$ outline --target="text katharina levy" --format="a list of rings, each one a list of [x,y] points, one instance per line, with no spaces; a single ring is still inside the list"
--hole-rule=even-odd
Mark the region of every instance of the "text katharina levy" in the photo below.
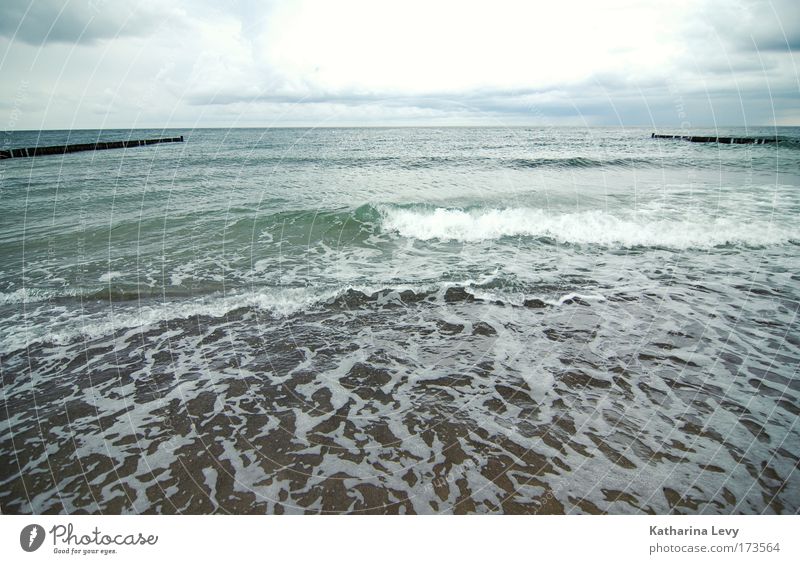
[[[684,527],[683,528],[670,526],[666,527],[659,527],[653,524],[650,528],[650,536],[727,536],[734,539],[738,537],[739,528],[717,528],[715,525],[710,528]]]

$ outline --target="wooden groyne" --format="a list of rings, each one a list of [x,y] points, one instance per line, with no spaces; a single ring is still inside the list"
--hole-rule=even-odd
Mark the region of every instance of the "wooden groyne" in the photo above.
[[[681,140],[698,143],[740,144],[761,144],[776,143],[782,140],[777,137],[723,137],[699,136],[663,135],[652,133],[650,138],[661,139]]]
[[[138,140],[113,141],[66,145],[11,149],[5,150],[0,150],[0,159],[32,157],[47,155],[62,155],[67,153],[138,147],[163,143],[184,142],[184,136],[178,137]]]

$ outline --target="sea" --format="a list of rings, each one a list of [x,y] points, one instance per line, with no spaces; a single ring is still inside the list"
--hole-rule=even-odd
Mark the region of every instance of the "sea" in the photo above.
[[[4,514],[193,514],[372,513],[429,514],[796,514],[800,509],[800,128],[720,128],[691,134],[779,137],[780,143],[733,145],[653,139],[647,128],[428,127],[424,128],[334,128],[29,131],[5,132],[3,149],[184,135],[183,143],[0,161],[0,508]]]

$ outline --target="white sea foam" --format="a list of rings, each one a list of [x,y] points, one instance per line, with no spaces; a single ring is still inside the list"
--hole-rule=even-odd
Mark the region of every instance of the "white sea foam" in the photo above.
[[[20,314],[18,320],[11,320],[0,336],[0,351],[9,352],[43,342],[64,345],[78,338],[91,340],[108,335],[122,329],[142,329],[154,326],[164,321],[205,317],[220,318],[233,311],[242,308],[255,308],[279,317],[285,317],[332,300],[351,290],[370,295],[386,290],[387,286],[375,285],[344,285],[317,289],[307,287],[267,289],[231,293],[227,295],[212,295],[178,302],[120,305],[98,312],[87,312],[82,308],[51,318],[47,325],[31,322],[40,312]],[[473,281],[423,285],[391,284],[392,292],[385,299],[391,299],[407,289],[415,292],[443,290],[452,286],[469,285]],[[18,301],[28,300],[33,291],[18,291],[3,297],[12,297]]]
[[[80,295],[80,290],[69,288],[59,290],[34,288],[20,288],[14,291],[5,293],[0,291],[0,305],[13,304],[32,303],[41,302],[63,297],[74,297]]]
[[[100,282],[109,282],[115,278],[119,278],[123,275],[121,272],[115,271],[108,271],[101,275],[98,280]]]
[[[305,311],[317,304],[332,300],[350,290],[357,291],[370,295],[386,288],[378,286],[358,286],[346,285],[316,290],[309,288],[287,288],[216,295],[179,302],[168,302],[161,304],[126,306],[122,305],[101,312],[89,313],[79,309],[61,319],[51,319],[48,325],[26,323],[21,322],[8,327],[0,339],[0,351],[10,352],[41,342],[66,344],[79,337],[89,340],[112,334],[120,329],[134,329],[150,327],[169,320],[188,319],[199,316],[219,318],[239,308],[254,308],[281,317],[288,316],[300,311]],[[392,287],[397,293],[406,290],[418,291],[435,287],[403,285],[396,285]],[[19,291],[3,296],[22,301],[30,298],[31,291]],[[19,321],[26,321],[22,316]]]
[[[653,219],[653,215],[627,217],[623,218],[604,211],[591,211],[571,213],[560,213],[531,208],[489,209],[468,211],[442,208],[426,211],[391,208],[381,208],[383,229],[397,233],[404,237],[425,240],[454,240],[468,242],[516,236],[547,237],[562,243],[579,244],[595,244],[610,247],[626,247],[649,246],[681,249],[694,248],[710,248],[722,245],[766,246],[786,243],[800,238],[800,232],[795,228],[764,222],[743,222],[735,219],[703,217],[687,219]]]
[[[127,328],[145,328],[167,320],[186,319],[198,316],[221,317],[232,311],[244,307],[254,307],[280,315],[287,315],[306,308],[320,299],[320,296],[304,288],[264,293],[252,292],[192,300],[181,303],[166,303],[162,305],[149,305],[132,308],[120,307],[97,313],[86,313],[81,309],[61,320],[52,320],[49,325],[20,323],[16,327],[8,329],[0,340],[0,350],[8,352],[29,346],[37,342],[50,342],[56,344],[65,344],[78,337],[93,339]]]

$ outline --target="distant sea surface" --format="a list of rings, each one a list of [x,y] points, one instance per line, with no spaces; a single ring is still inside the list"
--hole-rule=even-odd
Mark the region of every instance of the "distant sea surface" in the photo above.
[[[654,140],[646,129],[456,128],[7,132],[5,148],[184,135],[186,143],[1,161],[0,252],[0,507],[3,513],[627,513],[756,514],[800,512],[800,143],[800,129],[777,129],[789,141],[767,145],[723,145]],[[776,130],[730,130],[719,135],[776,135]]]

